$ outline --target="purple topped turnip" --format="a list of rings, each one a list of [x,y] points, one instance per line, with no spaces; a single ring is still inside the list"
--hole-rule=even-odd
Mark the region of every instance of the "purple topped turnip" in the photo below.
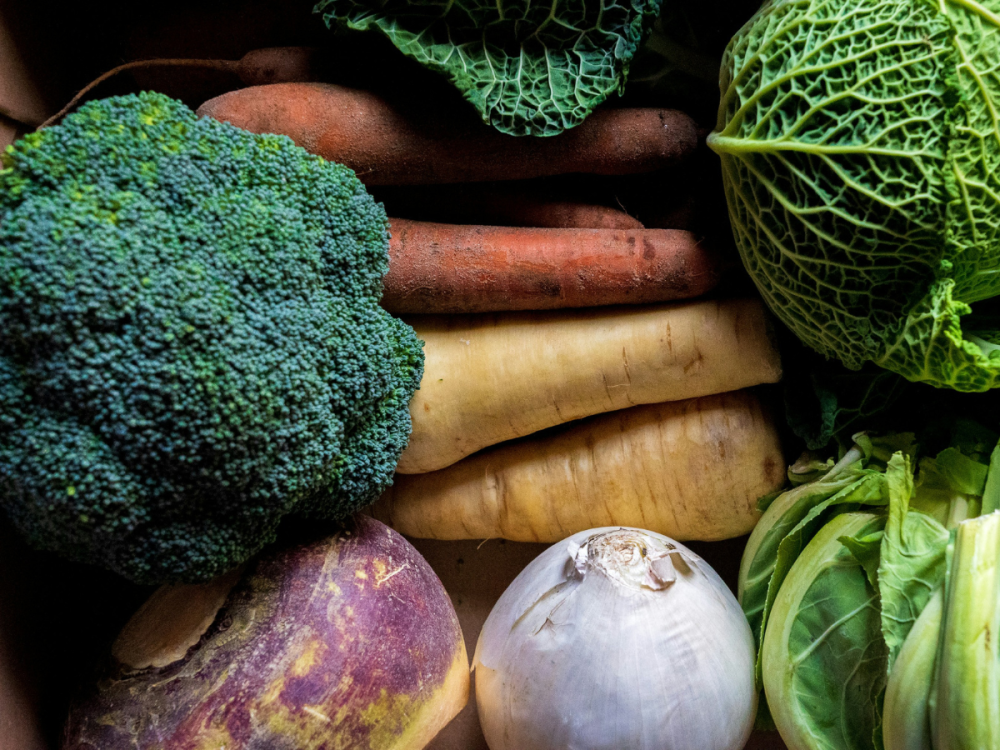
[[[203,585],[172,586],[159,589],[126,626],[113,647],[113,670],[73,709],[65,731],[63,750],[203,750],[416,750],[423,747],[467,702],[470,668],[458,620],[444,588],[430,566],[402,536],[369,517],[359,516],[346,530],[333,537],[263,555],[245,569]]]

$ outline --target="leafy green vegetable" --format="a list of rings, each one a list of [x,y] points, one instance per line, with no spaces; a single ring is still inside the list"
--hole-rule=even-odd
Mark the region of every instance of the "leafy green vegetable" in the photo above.
[[[881,699],[886,679],[886,650],[880,630],[879,598],[863,567],[840,541],[842,537],[863,538],[880,531],[886,522],[883,514],[853,512],[835,516],[817,533],[790,570],[776,598],[762,646],[764,688],[770,710],[786,744],[793,749],[802,748],[868,750],[881,732]]]
[[[874,590],[878,590],[878,568],[880,557],[880,551],[884,535],[884,530],[873,531],[857,536],[843,536],[838,539],[861,566],[870,584]]]
[[[771,607],[787,573],[816,533],[833,515],[865,506],[883,506],[889,501],[885,480],[885,459],[896,450],[912,451],[912,435],[904,434],[873,441],[865,436],[858,436],[859,441],[823,476],[785,492],[771,502],[749,538],[742,560],[738,583],[739,599],[759,643],[762,639]],[[761,661],[759,652],[757,667],[760,680]]]
[[[901,456],[890,461],[887,474],[890,499],[889,512],[879,566],[880,591],[882,596],[882,629],[889,655],[888,669],[890,669],[911,628],[935,589],[942,584],[944,573],[944,553],[949,537],[948,531],[932,517],[920,512],[910,512],[910,500],[913,494],[913,478],[909,460]]]
[[[836,362],[829,362],[796,342],[782,346],[785,375],[782,382],[786,420],[790,428],[812,450],[825,448],[833,439],[849,444],[851,434],[861,429],[873,429],[881,422],[892,424],[892,420],[882,417],[912,388],[912,384],[897,374],[868,363],[859,371],[848,370]]]
[[[490,125],[512,135],[551,136],[579,124],[610,94],[623,89],[630,63],[642,39],[660,9],[661,0],[627,0],[538,3],[477,3],[466,0],[445,3],[433,0],[321,0],[316,7],[328,25],[363,31],[374,28],[387,36],[404,54],[447,76]]]
[[[996,635],[1000,630],[1000,512],[962,522],[957,528],[953,548],[948,555],[948,572],[945,583],[944,610],[933,685],[934,697],[930,719],[934,750],[953,750],[1000,747],[1000,644]]]
[[[868,360],[912,380],[963,391],[983,391],[1000,385],[1000,331],[988,301],[1000,294],[1000,133],[995,113],[1000,102],[1000,1],[912,0],[772,0],[732,39],[723,63],[718,124],[708,143],[720,155],[733,230],[743,261],[769,306],[810,347],[855,369]]]
[[[858,434],[854,446],[825,474],[789,489],[772,500],[747,545],[740,572],[741,603],[761,643],[757,667],[766,691],[766,706],[791,750],[833,750],[879,747],[884,739],[896,750],[919,750],[930,731],[932,688],[940,616],[923,615],[936,596],[940,606],[948,567],[949,529],[964,529],[967,519],[979,516],[983,497],[996,482],[992,470],[999,460],[998,434],[972,422],[953,419],[946,425],[932,425],[920,438],[939,452],[919,459],[919,472],[913,477],[919,451],[908,433],[876,439]],[[810,457],[797,462],[795,475],[811,476],[822,463]],[[994,559],[982,554],[983,570],[1000,565],[1000,547]],[[910,711],[920,723],[912,726],[898,711]],[[905,684],[891,678],[898,667],[908,676]],[[883,686],[890,691],[883,724]],[[863,517],[872,521],[855,527],[849,519]],[[959,597],[967,608],[972,597]]]
[[[883,737],[885,750],[932,750],[930,718],[930,703],[943,607],[943,587],[937,587],[910,631],[892,666],[886,688],[883,710]]]

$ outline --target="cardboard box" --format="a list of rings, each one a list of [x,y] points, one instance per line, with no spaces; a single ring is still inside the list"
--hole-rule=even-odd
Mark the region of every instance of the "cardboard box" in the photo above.
[[[126,60],[160,56],[236,58],[257,47],[323,43],[328,34],[309,12],[313,1],[250,0],[233,11],[231,4],[183,2],[139,8],[126,2],[48,6],[0,1],[0,149],[53,113],[92,77]],[[105,572],[29,550],[4,521],[0,522],[0,750],[53,750],[58,746],[60,726],[74,689],[87,681],[106,653],[119,628],[151,590],[124,582]],[[501,540],[451,542],[411,540],[442,578],[459,616],[471,658],[481,628],[494,603],[512,580],[547,545],[506,542]],[[477,720],[474,692],[467,707],[430,745],[431,750],[488,750]],[[724,543],[693,545],[734,586],[744,539]],[[210,77],[185,81],[189,97],[209,96],[233,81]],[[774,734],[755,735],[748,747],[757,750],[779,750],[785,747]],[[378,60],[391,71],[396,59],[376,39],[367,61]],[[345,80],[379,79],[374,62],[367,73],[347,66],[343,69]],[[136,87],[135,79],[126,76],[99,91],[103,96]],[[143,85],[162,88],[171,86],[170,75],[146,74]],[[354,59],[355,53],[347,48],[343,59]],[[58,29],[50,23],[54,13],[59,19]]]

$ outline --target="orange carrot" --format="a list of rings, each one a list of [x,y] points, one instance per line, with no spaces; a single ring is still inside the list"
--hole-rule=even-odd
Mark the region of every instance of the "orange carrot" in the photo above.
[[[697,126],[686,114],[666,109],[600,109],[579,126],[552,138],[518,138],[501,134],[479,121],[470,108],[426,107],[414,118],[372,93],[329,84],[311,83],[286,83],[242,89],[224,94],[203,104],[197,112],[254,132],[285,134],[314,154],[350,166],[367,185],[419,184],[519,179],[565,173],[626,174],[651,171],[678,164],[695,151],[698,139]]]
[[[482,224],[498,226],[561,228],[626,229],[644,229],[643,224],[623,210],[595,202],[594,196],[571,195],[568,191],[555,189],[540,180],[501,184],[451,184],[432,186],[385,188],[379,190],[376,197],[384,201],[391,215],[417,220],[461,224]]]
[[[646,303],[697,297],[712,288],[718,279],[718,266],[712,252],[700,244],[694,234],[678,230],[552,229],[452,225],[391,219],[390,270],[384,280],[383,306],[393,313],[448,313],[546,309]]]

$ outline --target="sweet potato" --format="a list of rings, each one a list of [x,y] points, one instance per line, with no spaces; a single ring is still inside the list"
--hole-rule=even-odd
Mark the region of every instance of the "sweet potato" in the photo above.
[[[696,124],[685,114],[667,109],[606,109],[596,111],[581,125],[552,138],[518,138],[501,134],[471,116],[460,102],[461,110],[442,111],[437,107],[426,107],[422,117],[414,119],[375,94],[330,84],[310,83],[289,83],[252,87],[227,93],[203,103],[197,112],[254,132],[285,134],[311,152],[351,167],[367,185],[417,184],[509,180],[576,172],[590,172],[609,175],[651,171],[679,163],[695,151],[698,137]]]
[[[454,225],[391,219],[390,269],[384,280],[383,308],[395,313],[463,313],[512,310],[533,310],[658,302],[701,296],[718,281],[718,264],[713,254],[689,232],[670,230],[549,229]]]
[[[374,515],[405,535],[443,539],[474,539],[498,537],[520,541],[554,542],[583,529],[599,526],[637,526],[680,539],[718,540],[748,533],[758,520],[757,498],[782,487],[784,463],[776,427],[753,393],[742,391],[689,400],[640,406],[592,417],[484,450],[440,471],[417,475],[397,475],[395,483],[373,506]]]
[[[770,335],[770,323],[762,303],[757,298],[564,311],[447,316],[407,316],[425,345],[425,370],[421,385],[409,405],[414,429],[396,470],[404,474],[437,471],[482,448],[579,418],[641,404],[678,400],[739,389],[781,378],[780,358]]]

